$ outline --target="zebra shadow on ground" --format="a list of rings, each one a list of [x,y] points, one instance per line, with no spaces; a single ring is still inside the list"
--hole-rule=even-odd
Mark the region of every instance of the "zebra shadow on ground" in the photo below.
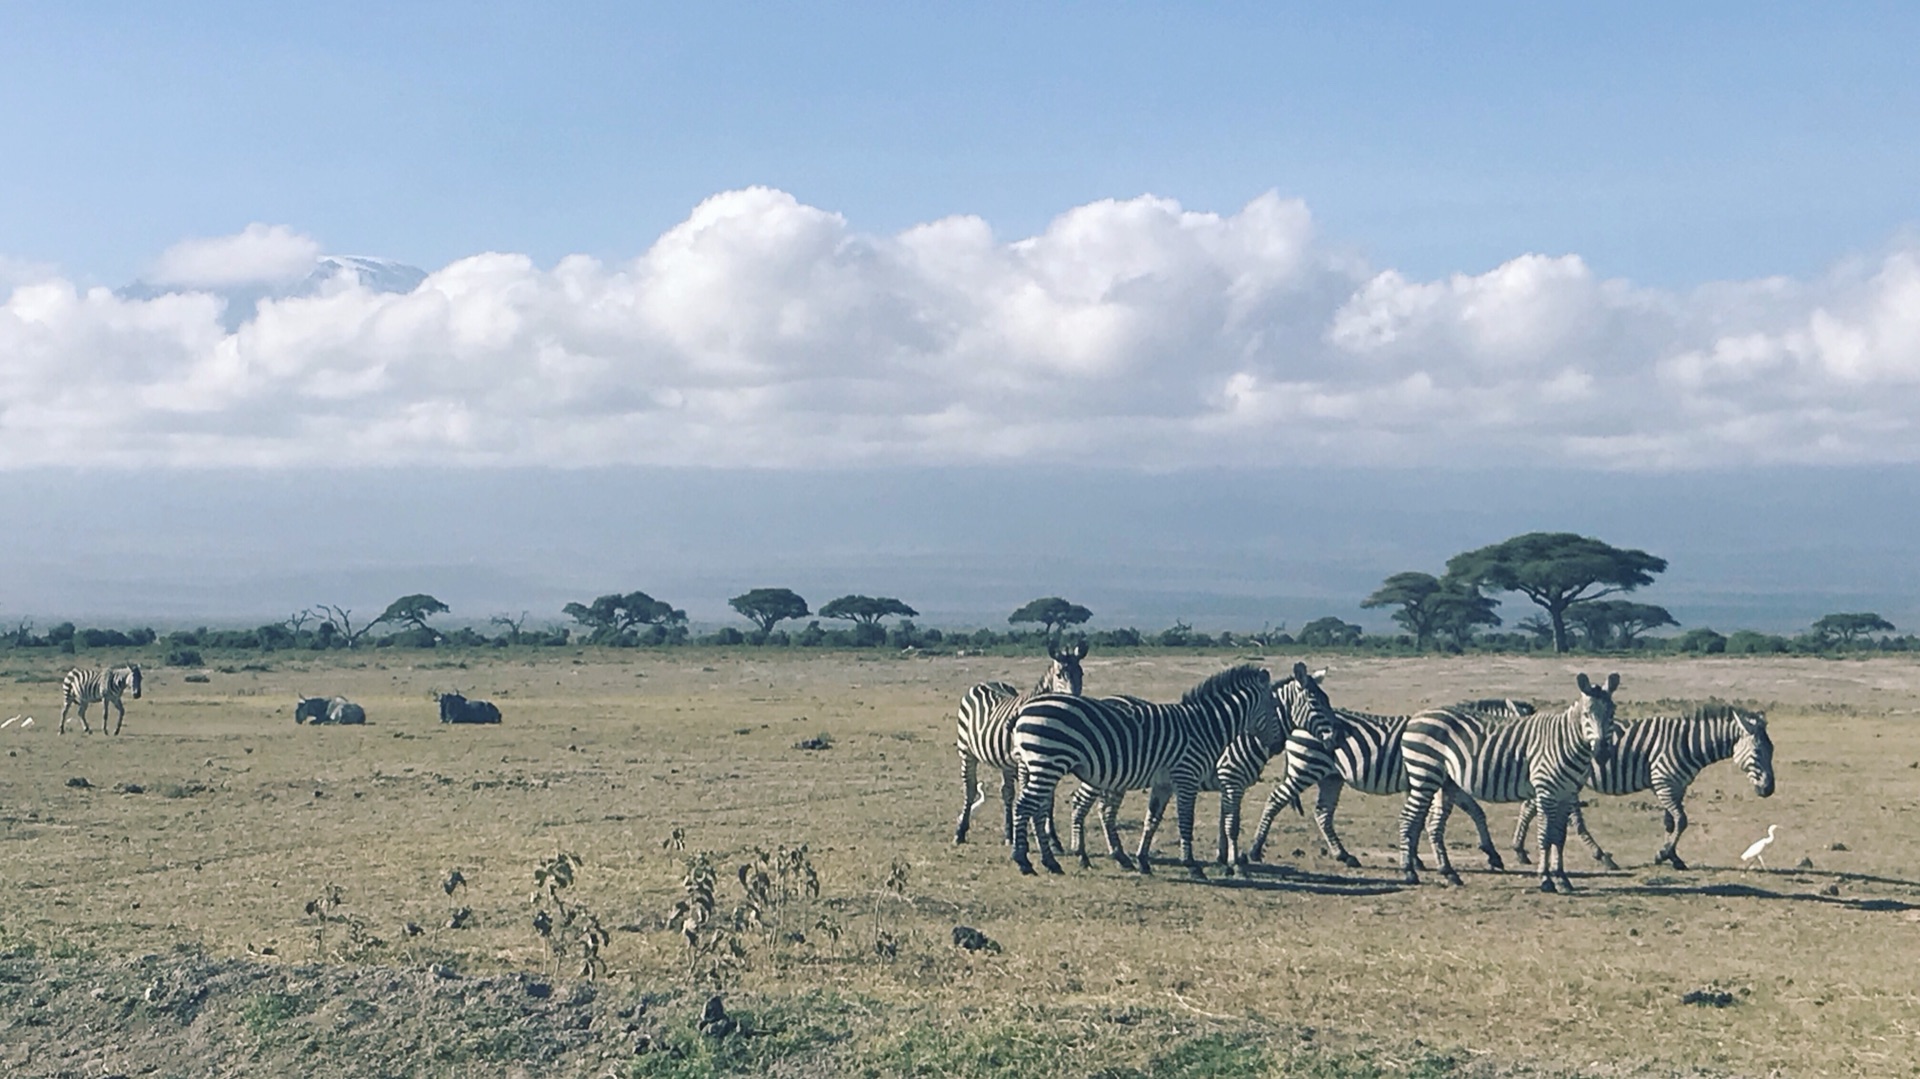
[[[1259,863],[1242,866],[1233,877],[1226,876],[1223,866],[1213,863],[1206,864],[1207,881],[1199,881],[1187,876],[1178,863],[1156,863],[1156,872],[1165,872],[1169,878],[1201,885],[1221,886],[1254,891],[1299,893],[1330,896],[1366,897],[1393,894],[1406,890],[1408,886],[1396,878],[1313,872],[1289,866]]]
[[[1866,912],[1899,912],[1920,910],[1920,903],[1886,897],[1868,897],[1839,895],[1837,885],[1821,892],[1783,891],[1744,881],[1691,884],[1675,881],[1670,877],[1654,881],[1608,890],[1614,894],[1638,895],[1658,897],[1705,896],[1813,903]],[[1871,879],[1842,874],[1826,874],[1830,876],[1852,880]],[[1912,882],[1892,881],[1897,884],[1912,886]],[[1789,879],[1783,883],[1798,883]]]

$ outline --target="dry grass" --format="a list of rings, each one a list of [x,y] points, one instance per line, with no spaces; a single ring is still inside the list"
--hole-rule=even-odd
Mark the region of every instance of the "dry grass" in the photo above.
[[[1920,790],[1920,666],[1906,660],[1716,659],[1622,662],[1621,704],[1713,695],[1758,701],[1771,711],[1780,793],[1763,803],[1729,765],[1710,770],[1693,788],[1685,874],[1646,865],[1659,843],[1658,813],[1646,796],[1598,801],[1588,821],[1627,869],[1581,877],[1575,897],[1537,895],[1530,874],[1468,873],[1468,887],[1402,889],[1388,867],[1397,800],[1346,796],[1342,831],[1368,868],[1345,872],[1319,851],[1308,823],[1288,813],[1269,848],[1277,868],[1232,882],[1130,877],[1107,865],[1057,878],[1020,879],[999,843],[997,802],[982,806],[970,845],[949,844],[959,793],[950,712],[967,684],[991,677],[1026,683],[1039,672],[1033,660],[685,651],[291,658],[188,686],[176,670],[154,670],[119,739],[56,735],[58,685],[31,681],[57,664],[16,665],[0,692],[0,714],[34,713],[35,729],[0,732],[0,872],[10,900],[0,919],[6,937],[104,959],[198,943],[216,955],[270,954],[278,961],[453,963],[471,971],[550,969],[547,948],[529,926],[533,869],[565,849],[586,861],[571,894],[616,931],[602,953],[616,985],[663,988],[687,983],[685,945],[668,924],[690,853],[713,852],[724,906],[740,900],[732,871],[756,849],[807,843],[823,892],[782,915],[805,944],[751,929],[731,989],[772,1001],[820,991],[940,1022],[1072,1023],[1139,1012],[1204,1031],[1315,1031],[1347,1046],[1441,1046],[1457,1060],[1600,1074],[1696,1069],[1758,1075],[1920,1074],[1920,1012],[1912,966],[1920,950],[1920,870],[1911,863]],[[1493,693],[1564,700],[1579,664],[1532,658],[1336,660],[1328,685],[1337,703],[1384,712]],[[1238,656],[1093,656],[1087,690],[1168,698]],[[367,705],[366,728],[298,728],[289,719],[298,693],[343,693]],[[501,727],[440,726],[429,692],[454,687],[501,704]],[[365,937],[315,940],[305,905],[332,884]],[[1781,826],[1767,874],[1736,869],[1737,853],[1770,822]],[[1005,948],[998,954],[960,952],[949,943],[954,924],[977,926]],[[1728,988],[1738,1003],[1720,1009],[1680,1004],[1684,992]],[[884,886],[894,862],[906,864],[904,898]],[[472,908],[472,928],[443,928],[455,906]],[[440,885],[452,867],[469,883],[450,899]],[[1456,823],[1460,867],[1479,865]],[[1512,807],[1497,808],[1496,834],[1512,827]],[[894,957],[874,954],[881,934],[898,942]],[[830,749],[794,748],[826,733]],[[1198,828],[1211,850],[1211,810]],[[1137,829],[1137,795],[1122,824]]]

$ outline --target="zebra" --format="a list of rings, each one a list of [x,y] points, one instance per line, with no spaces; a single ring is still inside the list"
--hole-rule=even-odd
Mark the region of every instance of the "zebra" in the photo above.
[[[106,733],[106,709],[110,704],[117,712],[113,733],[118,734],[124,722],[123,694],[130,690],[134,700],[142,696],[142,672],[138,663],[110,669],[72,669],[63,677],[62,686],[64,701],[58,733],[65,734],[70,710],[77,704],[84,733],[92,733],[86,710],[94,702],[102,703],[102,734]]]
[[[966,843],[973,811],[987,796],[978,783],[978,768],[982,762],[999,770],[1002,780],[1000,794],[1003,807],[1003,842],[1012,842],[1014,805],[1019,776],[1019,762],[1013,750],[1013,720],[1021,705],[1038,694],[1053,693],[1080,696],[1083,684],[1082,660],[1087,656],[1088,646],[1083,640],[1064,652],[1050,643],[1047,650],[1052,664],[1031,691],[1023,693],[1007,682],[985,682],[974,685],[963,697],[958,713],[956,745],[960,759],[964,798],[952,841],[956,844]],[[1050,838],[1053,832],[1050,820],[1045,828]]]
[[[1722,702],[1707,702],[1681,714],[1636,719],[1621,723],[1613,759],[1593,766],[1586,781],[1596,792],[1619,796],[1653,789],[1661,805],[1666,839],[1653,864],[1666,863],[1681,871],[1688,868],[1675,849],[1688,823],[1683,801],[1691,781],[1707,766],[1730,757],[1746,773],[1759,798],[1771,797],[1774,791],[1773,748],[1763,711],[1745,710]],[[1577,802],[1571,813],[1573,828],[1599,861],[1609,869],[1620,868],[1589,833]],[[1524,807],[1515,832],[1515,846],[1523,862],[1528,859],[1522,842],[1536,811],[1530,803]]]
[[[1158,704],[1128,697],[1089,698],[1047,694],[1036,697],[1021,708],[1015,721],[1014,745],[1028,778],[1016,805],[1012,858],[1023,874],[1034,873],[1028,854],[1028,826],[1050,812],[1058,784],[1069,771],[1100,793],[1149,788],[1149,805],[1136,857],[1139,872],[1151,873],[1150,847],[1170,797],[1176,801],[1183,863],[1194,877],[1205,877],[1193,854],[1192,832],[1194,805],[1201,783],[1234,737],[1249,733],[1273,745],[1283,736],[1269,671],[1243,664],[1214,675],[1193,688],[1178,703]],[[1302,663],[1293,670],[1309,703],[1308,725],[1331,734],[1331,704]],[[1041,860],[1050,872],[1062,872],[1049,844],[1041,845]]]
[[[1229,875],[1248,860],[1238,853],[1238,840],[1240,808],[1245,792],[1258,782],[1268,761],[1279,752],[1279,745],[1245,733],[1232,739],[1200,786],[1201,792],[1219,792],[1222,799],[1215,863],[1226,866]],[[1118,841],[1116,819],[1125,791],[1110,791],[1110,797],[1084,785],[1075,791],[1072,800],[1071,831],[1073,850],[1084,868],[1091,864],[1085,848],[1084,820],[1096,802],[1103,805],[1102,824],[1106,831],[1109,855],[1124,867],[1129,867]],[[1305,687],[1292,676],[1274,683],[1275,702],[1284,736],[1318,741],[1303,722],[1308,712]],[[1315,684],[1328,673],[1323,668],[1310,674]]]
[[[1535,801],[1543,818],[1539,890],[1572,892],[1564,867],[1564,844],[1568,815],[1593,762],[1611,759],[1615,737],[1613,693],[1619,685],[1619,674],[1610,674],[1604,687],[1592,684],[1584,673],[1575,679],[1581,695],[1563,712],[1492,722],[1464,709],[1435,709],[1410,717],[1400,744],[1410,789],[1400,818],[1401,866],[1407,884],[1418,884],[1414,858],[1418,826],[1425,821],[1438,870],[1453,884],[1463,883],[1449,861],[1443,835],[1450,802],[1434,800],[1461,791],[1483,801]]]
[[[1358,868],[1361,863],[1343,844],[1334,829],[1334,818],[1344,786],[1372,795],[1405,794],[1408,784],[1401,757],[1400,740],[1409,716],[1387,716],[1336,708],[1337,732],[1331,746],[1299,728],[1290,733],[1285,747],[1285,776],[1270,793],[1247,855],[1250,861],[1260,862],[1276,815],[1288,804],[1299,810],[1301,794],[1310,787],[1318,787],[1314,820],[1328,853],[1349,868]],[[1504,698],[1485,698],[1461,702],[1451,707],[1491,717],[1520,718],[1536,711],[1530,703]],[[1482,850],[1488,854],[1491,869],[1505,868],[1478,803],[1456,793],[1455,802],[1478,827]]]

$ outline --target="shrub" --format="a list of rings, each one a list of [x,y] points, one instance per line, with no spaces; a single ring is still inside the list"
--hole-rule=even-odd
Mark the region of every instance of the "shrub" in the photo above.
[[[1789,652],[1789,642],[1781,636],[1761,633],[1748,630],[1739,630],[1726,638],[1724,651],[1729,654],[1774,654]]]
[[[205,665],[201,652],[195,649],[181,647],[170,649],[167,653],[164,661],[166,665],[176,667],[201,667]]]
[[[1673,648],[1681,653],[1704,654],[1720,654],[1727,651],[1728,638],[1707,627],[1700,627],[1688,631],[1673,640]]]
[[[746,639],[744,634],[738,629],[731,627],[724,627],[707,638],[703,643],[726,646],[733,646],[743,644]]]

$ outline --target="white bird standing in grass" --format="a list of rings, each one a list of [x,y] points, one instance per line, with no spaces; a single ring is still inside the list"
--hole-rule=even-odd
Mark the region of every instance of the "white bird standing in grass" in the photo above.
[[[1746,849],[1741,856],[1743,862],[1757,860],[1763,869],[1767,868],[1764,860],[1763,851],[1775,840],[1775,833],[1778,826],[1770,823],[1767,836],[1756,841]]]

